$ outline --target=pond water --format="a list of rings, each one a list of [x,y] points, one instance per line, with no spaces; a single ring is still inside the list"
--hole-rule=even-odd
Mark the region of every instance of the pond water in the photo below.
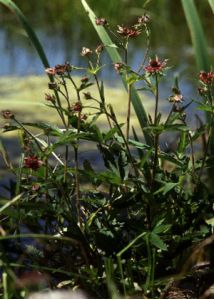
[[[151,54],[157,54],[162,58],[169,58],[169,64],[173,67],[171,72],[182,74],[186,83],[186,88],[193,83],[192,76],[197,70],[195,65],[194,56],[189,33],[180,1],[164,0],[153,0],[149,1],[141,0],[88,0],[89,5],[95,10],[97,16],[106,18],[115,29],[117,24],[126,24],[131,25],[136,21],[138,16],[146,12],[151,16],[152,37],[151,40]],[[79,54],[83,45],[92,48],[99,44],[99,40],[88,18],[81,5],[80,0],[44,0],[31,1],[15,0],[16,4],[20,7],[30,22],[37,34],[45,50],[47,56],[51,65],[68,61],[75,65],[80,65],[82,60]],[[21,26],[15,18],[6,8],[1,5],[0,8],[0,76],[11,75],[25,76],[31,74],[44,74],[43,66],[38,58],[36,53],[25,34]],[[210,29],[213,24],[213,18],[207,1],[195,0],[198,9],[210,48],[210,53],[214,54],[214,43],[212,39],[212,33]],[[142,59],[145,52],[145,38],[139,37],[130,44],[130,64],[134,67],[138,66]],[[104,78],[111,84],[115,83],[116,73],[112,78],[112,66],[109,61],[104,56],[104,61],[107,65],[103,74]],[[150,3],[144,8],[142,7],[146,2]]]

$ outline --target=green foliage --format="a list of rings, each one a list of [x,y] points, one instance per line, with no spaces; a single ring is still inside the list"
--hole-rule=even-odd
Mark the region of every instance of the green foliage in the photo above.
[[[131,28],[123,26],[116,32],[102,24],[103,20],[95,21],[95,15],[88,7],[86,1],[81,0],[105,44],[107,50],[113,58],[115,68],[121,75],[127,88],[127,98],[123,101],[127,109],[127,116],[123,123],[119,122],[113,105],[109,104],[101,76],[103,48],[92,50],[86,47],[81,51],[86,66],[78,67],[67,63],[45,69],[52,81],[48,84],[50,94],[46,94],[45,100],[50,113],[57,113],[60,125],[50,124],[43,122],[22,122],[20,117],[9,110],[2,111],[3,116],[8,122],[4,128],[5,132],[12,131],[18,132],[21,148],[19,165],[12,163],[2,142],[0,149],[3,159],[15,178],[15,184],[11,184],[9,191],[11,196],[0,200],[0,262],[2,271],[0,289],[1,297],[12,298],[26,298],[34,290],[44,290],[51,286],[55,289],[65,286],[70,289],[81,288],[94,298],[123,297],[160,297],[166,283],[165,276],[173,277],[181,271],[183,257],[187,254],[186,249],[191,247],[211,234],[213,229],[213,196],[208,170],[212,165],[212,157],[208,151],[213,125],[213,117],[214,73],[212,71],[200,73],[200,94],[204,101],[200,108],[211,113],[210,121],[193,130],[186,122],[187,107],[191,105],[192,101],[184,105],[182,92],[176,79],[172,90],[168,91],[170,111],[165,119],[159,111],[160,91],[162,77],[167,75],[167,61],[148,57],[149,48],[137,72],[128,65],[129,45],[131,39],[145,32],[149,35],[148,16],[144,16]],[[136,111],[145,136],[145,140],[133,130],[133,136],[130,135],[131,101],[142,107],[134,87],[140,83],[142,91],[147,90],[153,95],[155,106],[154,116],[147,114],[144,110]],[[84,142],[95,145],[97,149],[96,153],[103,165],[101,169],[81,150]],[[172,147],[163,148],[160,140],[167,133],[176,138]],[[123,63],[107,34],[106,29],[114,36],[114,43],[124,55]],[[97,121],[102,115],[106,120],[106,126],[102,130],[98,125]],[[92,84],[96,86],[97,94],[91,93],[87,90]],[[81,78],[81,83],[76,79],[77,72]],[[34,280],[26,280],[26,271],[28,276]],[[184,275],[192,271],[191,266]]]

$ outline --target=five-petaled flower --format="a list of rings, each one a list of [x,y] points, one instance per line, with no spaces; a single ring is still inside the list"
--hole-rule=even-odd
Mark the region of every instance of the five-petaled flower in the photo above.
[[[122,36],[129,38],[133,38],[136,37],[141,34],[141,30],[137,29],[134,27],[130,28],[125,26],[119,26],[118,24],[118,28],[117,33],[118,33]]]
[[[5,110],[1,112],[3,113],[2,114],[5,119],[14,119],[14,114],[9,110]]]
[[[213,72],[209,72],[201,71],[199,75],[199,77],[200,81],[207,85],[210,84],[214,83],[214,74]]]
[[[155,59],[150,59],[149,61],[149,65],[144,68],[146,72],[147,72],[151,75],[156,74],[162,74],[162,72],[166,65],[166,61],[168,60],[165,60],[161,62],[157,56],[156,57]]]
[[[24,158],[24,167],[29,168],[35,171],[42,165],[42,161],[35,155],[30,155]]]

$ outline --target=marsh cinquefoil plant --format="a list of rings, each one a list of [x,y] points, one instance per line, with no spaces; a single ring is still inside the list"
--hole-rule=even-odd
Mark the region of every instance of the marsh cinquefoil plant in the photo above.
[[[105,18],[95,20],[97,25],[106,27],[123,55],[123,61],[115,62],[112,71],[121,74],[127,84],[127,99],[123,100],[127,108],[127,115],[122,125],[118,120],[115,108],[107,103],[103,81],[99,81],[102,67],[101,56],[106,45],[99,45],[94,51],[84,46],[81,53],[87,67],[77,67],[67,63],[46,69],[46,73],[50,76],[49,91],[45,96],[45,101],[49,109],[57,112],[59,125],[46,123],[24,123],[11,110],[3,111],[3,117],[11,122],[5,126],[4,131],[18,130],[22,147],[19,166],[14,166],[4,151],[5,162],[16,177],[16,184],[12,199],[4,200],[0,209],[1,230],[0,259],[2,271],[1,292],[4,297],[27,296],[32,287],[32,282],[38,289],[53,288],[64,286],[72,289],[79,287],[93,297],[142,296],[158,297],[167,282],[162,278],[180,272],[184,250],[201,240],[212,232],[213,198],[209,184],[208,170],[212,161],[209,150],[210,138],[213,125],[214,72],[201,72],[199,76],[200,85],[199,92],[204,101],[200,103],[200,109],[206,111],[210,116],[208,125],[200,121],[199,127],[194,130],[190,128],[186,122],[186,108],[192,103],[186,100],[176,78],[168,99],[171,109],[167,117],[163,117],[159,110],[160,95],[159,90],[162,78],[167,72],[167,60],[162,60],[156,56],[149,58],[149,48],[137,71],[128,66],[128,46],[131,39],[146,33],[149,47],[150,32],[148,27],[149,17],[144,14],[133,27],[119,26],[116,31],[112,30]],[[147,115],[148,125],[143,128],[143,132],[149,139],[149,144],[130,127],[132,90],[137,83],[138,90],[150,92],[154,100],[155,106],[154,115]],[[85,142],[89,145],[96,145],[96,151],[103,163],[102,170],[92,161],[86,158],[82,159],[81,150]],[[160,139],[166,131],[177,137],[173,148],[162,149]],[[98,121],[102,115],[106,120],[105,130],[99,127]],[[34,282],[23,279],[26,272],[35,278]],[[97,92],[92,94],[89,89],[92,84],[96,86]]]

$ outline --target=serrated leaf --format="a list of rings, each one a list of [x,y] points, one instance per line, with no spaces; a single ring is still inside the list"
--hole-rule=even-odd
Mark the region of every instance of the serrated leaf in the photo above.
[[[157,234],[162,233],[166,233],[170,229],[172,225],[168,224],[162,224],[160,225],[156,225],[154,229],[153,228],[153,232]]]
[[[32,123],[28,122],[24,122],[23,125],[29,126],[40,129],[44,130],[46,134],[49,134],[55,136],[60,136],[62,134],[62,130],[58,127],[54,125],[43,122],[36,122]]]
[[[152,232],[151,232],[149,236],[150,240],[151,243],[158,248],[164,251],[168,250],[167,249],[167,245],[164,242],[156,233]]]

